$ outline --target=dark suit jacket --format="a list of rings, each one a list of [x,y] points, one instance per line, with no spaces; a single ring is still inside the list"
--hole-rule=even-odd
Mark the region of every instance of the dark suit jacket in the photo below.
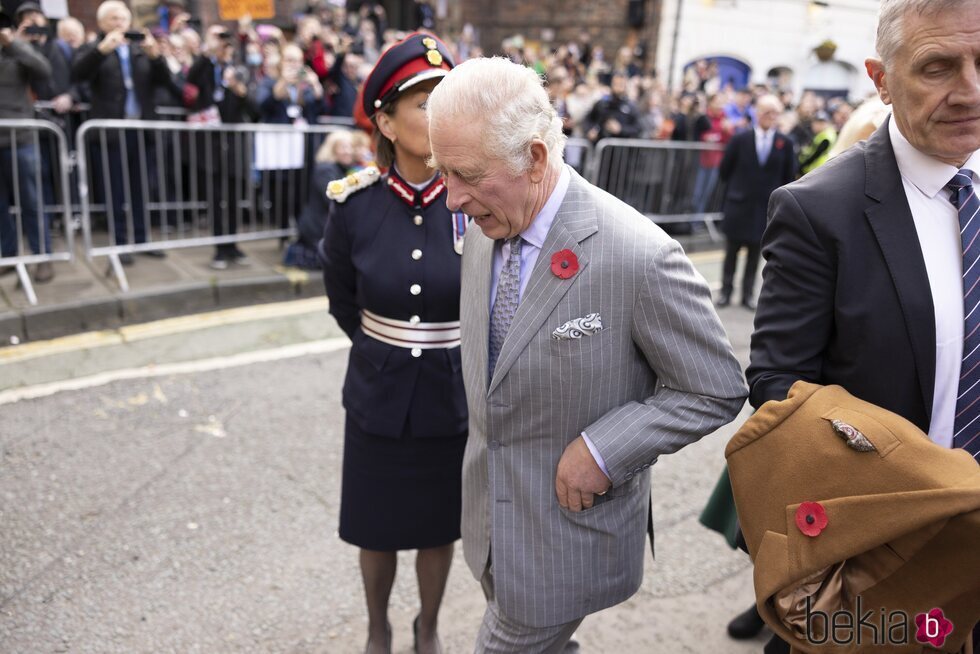
[[[723,207],[723,231],[730,240],[757,243],[762,239],[767,224],[767,208],[770,196],[775,189],[795,180],[796,158],[790,139],[779,131],[774,134],[771,151],[764,165],[760,165],[755,143],[755,129],[736,134],[727,145],[719,170],[720,178],[728,184]]]
[[[116,51],[104,56],[97,48],[97,43],[90,43],[79,48],[72,63],[72,82],[89,82],[91,93],[91,119],[124,119],[126,94],[120,60]],[[162,57],[152,60],[143,53],[138,44],[130,43],[130,52],[134,87],[141,109],[141,119],[150,120],[157,118],[154,86],[167,86],[171,84],[170,73]]]
[[[751,362],[747,371],[751,404],[757,408],[769,400],[783,400],[795,380],[841,385],[856,397],[901,415],[926,433],[929,427],[935,376],[935,338],[934,308],[923,256],[889,137],[887,120],[870,138],[792,184],[774,192],[770,204],[770,222],[763,241],[763,254],[767,260],[751,346]]]

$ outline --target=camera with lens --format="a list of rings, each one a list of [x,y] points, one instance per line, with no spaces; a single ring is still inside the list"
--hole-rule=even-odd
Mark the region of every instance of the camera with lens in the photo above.
[[[136,43],[141,42],[145,40],[145,35],[143,32],[135,30],[125,31],[124,35],[127,40]]]

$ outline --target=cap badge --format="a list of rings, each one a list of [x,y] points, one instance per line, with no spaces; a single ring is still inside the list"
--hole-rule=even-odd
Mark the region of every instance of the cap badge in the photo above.
[[[833,419],[831,423],[834,430],[838,435],[845,439],[848,446],[857,451],[864,452],[875,451],[876,449],[873,443],[871,443],[863,433],[854,427],[838,419]]]
[[[429,50],[426,54],[427,59],[429,63],[433,66],[440,66],[443,62],[443,58],[441,54],[438,50]]]

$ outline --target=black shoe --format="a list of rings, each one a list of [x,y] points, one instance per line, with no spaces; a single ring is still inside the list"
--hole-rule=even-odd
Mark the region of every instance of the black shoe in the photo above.
[[[142,251],[138,254],[140,254],[147,257],[160,259],[168,257],[167,256],[166,252],[162,250],[150,250],[146,251]]]
[[[758,612],[756,606],[752,605],[749,609],[735,617],[727,626],[728,633],[731,638],[739,640],[751,639],[760,633],[765,624]]]
[[[742,300],[742,306],[747,309],[754,311],[757,307],[757,304],[755,300],[751,298],[747,298]]]
[[[134,259],[132,254],[127,253],[123,253],[119,255],[119,259],[120,263],[124,266],[130,266],[134,264]]]
[[[730,294],[723,293],[717,298],[715,303],[717,307],[728,307],[731,303],[731,298]]]

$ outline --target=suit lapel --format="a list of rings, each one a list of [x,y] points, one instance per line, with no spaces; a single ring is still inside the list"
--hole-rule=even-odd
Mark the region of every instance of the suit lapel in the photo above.
[[[502,346],[495,370],[487,391],[488,395],[493,392],[560,301],[583,274],[589,263],[581,242],[598,231],[598,221],[595,206],[589,195],[587,182],[568,167],[571,177],[567,192],[544,243],[513,321]],[[571,279],[561,279],[551,272],[551,258],[553,254],[564,249],[570,249],[578,259],[579,271]],[[489,298],[484,295],[485,306],[489,305]],[[487,337],[482,342],[487,344]]]
[[[471,319],[474,325],[474,347],[470,348],[465,338],[462,344],[465,361],[471,361],[477,373],[476,378],[467,375],[467,384],[476,384],[478,391],[475,395],[479,397],[484,395],[487,382],[489,313],[490,294],[494,241],[484,236],[479,228],[472,225],[467,230],[464,247],[463,262],[464,272],[463,279],[467,281],[472,280],[472,288],[467,284],[461,296],[461,315]],[[464,274],[469,270],[473,274]]]
[[[865,158],[867,170],[866,194],[877,202],[868,207],[865,213],[879,245],[895,286],[911,342],[927,418],[931,420],[935,378],[935,315],[928,275],[914,223],[891,144],[886,121],[869,140],[866,147]]]

